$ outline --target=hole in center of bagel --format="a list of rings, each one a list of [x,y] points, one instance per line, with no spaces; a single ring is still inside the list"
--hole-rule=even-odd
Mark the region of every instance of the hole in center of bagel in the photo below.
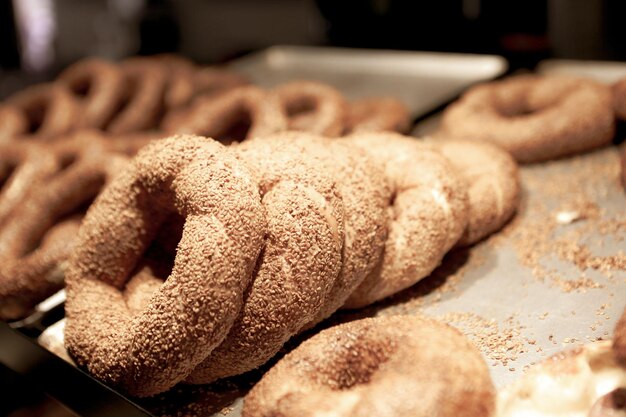
[[[85,77],[76,80],[70,84],[71,91],[76,95],[83,98],[88,96],[90,92],[92,87],[92,83],[90,78]]]
[[[317,106],[315,100],[309,97],[304,97],[288,103],[286,107],[287,115],[290,118],[298,115],[302,115],[307,113],[314,112]]]
[[[216,139],[223,143],[228,144],[234,142],[240,142],[246,139],[248,133],[252,126],[252,119],[249,111],[243,110],[238,111],[231,121],[226,126],[217,136]]]
[[[333,352],[325,352],[324,364],[318,368],[315,377],[319,383],[326,385],[335,390],[347,390],[356,386],[369,383],[381,366],[389,360],[396,348],[395,343],[383,337],[368,334],[353,337],[346,340],[337,340],[337,344],[332,344]]]
[[[42,126],[45,120],[46,114],[50,107],[48,101],[43,99],[37,101],[33,103],[26,109],[26,113],[28,122],[28,132],[32,134],[37,132]]]
[[[177,250],[177,247],[182,237],[185,220],[182,216],[177,213],[171,213],[160,226],[154,239],[146,251],[143,256],[143,260],[139,262],[138,269],[148,266],[153,276],[161,280],[165,281],[172,271]]]
[[[546,99],[534,100],[530,100],[530,101],[522,99],[518,100],[502,100],[496,103],[496,108],[499,114],[505,117],[512,118],[520,118],[539,113],[559,103],[559,98],[555,98],[547,100]]]
[[[65,170],[71,166],[77,161],[78,157],[75,153],[68,153],[70,154],[63,155],[60,159],[60,168],[61,170]]]

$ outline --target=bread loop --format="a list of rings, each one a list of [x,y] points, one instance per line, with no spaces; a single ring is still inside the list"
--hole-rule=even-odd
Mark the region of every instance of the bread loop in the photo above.
[[[342,94],[331,86],[316,81],[293,81],[281,85],[275,88],[272,93],[279,99],[288,117],[288,126],[290,130],[304,131],[331,137],[339,136],[343,133],[348,111],[348,104]]]
[[[245,397],[242,417],[297,416],[369,416],[392,417],[398,416],[485,417],[491,416],[495,408],[495,391],[487,366],[474,346],[456,329],[433,320],[411,316],[392,316],[371,318],[350,322],[324,330],[307,340],[277,363]]]
[[[262,201],[267,213],[268,225],[265,246],[251,286],[248,290],[242,311],[223,343],[214,350],[205,361],[198,366],[185,381],[193,383],[206,383],[224,377],[240,374],[260,366],[276,354],[288,339],[316,317],[334,284],[341,267],[344,238],[344,209],[341,196],[334,179],[319,169],[319,162],[311,154],[304,158],[300,153],[286,147],[283,141],[264,138],[246,142],[235,148],[238,156],[257,172]]]
[[[207,138],[178,136],[155,142],[140,151],[128,168],[108,186],[87,214],[67,270],[66,346],[79,365],[84,366],[96,377],[135,396],[148,396],[168,389],[183,379],[223,340],[241,309],[243,294],[250,281],[253,269],[262,246],[266,224],[256,182],[249,170],[221,145]],[[186,219],[171,273],[167,279],[150,298],[148,305],[134,316],[124,298],[125,286],[139,259],[156,235],[160,224],[170,213],[177,213]]]
[[[167,75],[163,67],[156,65],[146,58],[132,58],[121,62],[119,66],[124,76],[124,95],[118,105],[116,113],[104,129],[111,134],[125,134],[154,128],[158,125],[164,109],[164,97],[167,79]]]
[[[186,112],[169,114],[164,120],[163,127],[167,132],[199,134],[212,137],[222,142],[228,143],[271,134],[282,131],[287,130],[287,120],[278,100],[257,87],[250,86],[236,88],[216,98],[207,98],[199,97]]]
[[[350,133],[374,131],[394,131],[400,133],[406,133],[409,129],[411,121],[408,107],[403,102],[391,97],[371,97],[354,101],[350,103],[346,126],[346,133]]]
[[[24,114],[15,108],[9,105],[0,105],[0,143],[4,143],[11,140],[15,137],[26,133],[29,127],[28,125],[28,121]]]
[[[344,204],[345,238],[341,270],[337,279],[316,318],[305,327],[309,328],[328,317],[344,304],[348,297],[374,268],[383,251],[387,234],[387,207],[392,193],[385,177],[383,164],[368,155],[366,151],[342,141],[326,138],[303,132],[283,132],[260,140],[271,139],[299,153],[315,158],[320,165],[318,169],[333,176],[338,186]]]
[[[477,242],[500,229],[511,219],[517,208],[521,191],[517,165],[512,157],[508,153],[497,147],[488,143],[480,143],[471,141],[437,140],[433,144],[439,152],[452,163],[466,183],[469,200],[469,221],[466,229],[456,246],[466,246]]]
[[[80,117],[76,118],[75,124],[76,128],[104,128],[114,115],[126,93],[124,77],[121,71],[113,64],[99,58],[92,58],[79,61],[62,72],[57,81],[67,87],[74,95],[81,107]]]
[[[103,187],[126,162],[119,157],[107,157],[102,148],[93,143],[86,145],[77,140],[46,146],[42,153],[55,156],[55,171],[43,181],[31,185],[31,190],[21,204],[11,212],[7,221],[0,230],[0,259],[2,263],[0,270],[0,316],[7,319],[17,319],[27,313],[38,303],[62,287],[66,262],[73,249],[75,235],[85,206],[92,201]]]
[[[608,144],[614,136],[615,124],[611,92],[608,87],[593,81],[578,78],[523,75],[480,85],[471,89],[445,110],[442,121],[442,136],[489,142],[497,145],[508,151],[519,162],[527,163],[551,159],[582,152]]]
[[[0,229],[12,213],[19,207],[32,191],[36,187],[58,170],[58,164],[54,157],[37,145],[20,141],[11,143],[0,144]]]
[[[21,112],[27,121],[27,127],[23,134],[44,138],[49,138],[66,133],[75,128],[80,109],[71,92],[64,86],[57,84],[40,84],[24,89],[7,99],[6,104]]]
[[[365,306],[411,286],[431,273],[440,263],[444,256],[457,242],[465,230],[468,221],[467,196],[463,181],[455,171],[450,162],[429,146],[410,138],[393,133],[359,133],[346,138],[349,143],[366,151],[374,158],[385,164],[385,174],[393,192],[389,204],[389,233],[383,254],[376,267],[346,301],[344,308],[356,308]]]

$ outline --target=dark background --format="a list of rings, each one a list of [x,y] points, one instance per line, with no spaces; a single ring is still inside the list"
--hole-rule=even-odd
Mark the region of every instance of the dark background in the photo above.
[[[161,52],[179,52],[201,63],[218,63],[274,44],[319,45],[500,54],[508,58],[514,67],[532,67],[538,60],[548,57],[591,59],[626,60],[626,31],[623,19],[626,15],[626,2],[622,0],[441,0],[434,1],[404,0],[238,0],[223,1],[208,0],[0,0],[0,69],[21,69],[32,73],[53,72],[84,56],[95,55],[118,58],[134,54],[149,54]],[[32,42],[46,56],[43,62],[32,62]]]

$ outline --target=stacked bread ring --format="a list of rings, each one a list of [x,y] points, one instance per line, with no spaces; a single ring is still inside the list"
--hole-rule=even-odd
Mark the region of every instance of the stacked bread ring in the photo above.
[[[62,287],[66,262],[73,249],[76,235],[84,209],[125,164],[125,157],[111,153],[105,142],[95,136],[81,135],[45,145],[21,142],[2,145],[1,162],[11,164],[13,169],[6,172],[5,185],[0,191],[0,257],[2,264],[0,271],[0,317],[7,319],[21,318],[36,304]]]
[[[248,83],[245,79],[235,74],[219,68],[202,68],[183,58],[169,55],[159,55],[152,57],[129,58],[117,64],[98,58],[85,59],[67,68],[54,82],[30,87],[8,98],[0,109],[0,141],[17,137],[53,140],[71,132],[87,128],[100,130],[116,137],[132,133],[161,130],[160,125],[166,114],[183,112],[197,99],[214,98],[229,90]]]
[[[613,104],[604,87],[588,81],[521,78],[475,89],[447,111],[442,135],[420,142],[397,133],[408,129],[409,116],[405,106],[390,98],[370,98],[350,102],[331,86],[311,81],[294,81],[269,90],[247,85],[240,77],[210,68],[201,69],[177,56],[127,59],[118,65],[98,60],[84,61],[65,71],[57,81],[16,94],[0,107],[0,146],[7,146],[0,156],[0,316],[15,320],[67,281],[65,342],[72,359],[99,379],[134,396],[152,396],[181,383],[202,384],[253,370],[273,358],[290,338],[316,325],[339,309],[361,308],[397,293],[428,276],[452,248],[474,244],[502,228],[516,211],[520,189],[516,160],[528,162],[561,156],[602,145],[612,137],[614,126]],[[493,409],[493,389],[482,360],[460,334],[429,320],[403,317],[357,322],[325,332],[282,361],[253,392],[246,403],[246,415],[308,415],[312,406],[341,415],[414,413],[452,415],[489,415]],[[377,408],[367,395],[406,385],[432,393],[438,404],[412,402],[413,390],[397,403]],[[563,109],[577,108],[584,102],[590,113],[575,120],[561,117]],[[487,122],[496,135],[481,136],[478,128]],[[531,136],[517,138],[520,126],[531,129]],[[444,405],[439,399],[450,392],[455,398]],[[496,142],[514,155],[494,145],[459,138]],[[459,372],[461,379],[448,379],[442,373]],[[416,357],[418,367],[402,359]],[[279,381],[295,369],[287,383]],[[137,154],[130,163],[123,156]]]
[[[88,213],[67,271],[66,345],[77,363],[107,382],[137,396],[153,395],[181,382],[201,384],[250,371],[272,358],[291,337],[325,318],[339,308],[362,307],[407,288],[430,274],[446,253],[460,241],[470,223],[481,237],[497,228],[480,220],[481,210],[468,210],[467,180],[480,183],[493,172],[476,170],[476,175],[457,170],[435,147],[392,133],[362,133],[335,140],[305,133],[290,132],[258,137],[227,148],[212,139],[193,136],[176,136],[156,142],[141,150],[129,168],[106,189]],[[496,157],[492,168],[510,181],[512,190],[498,190],[498,195],[508,200],[489,209],[516,205],[517,172],[501,168]],[[148,259],[155,249],[174,257],[171,272],[156,272],[160,267]],[[512,211],[492,213],[500,227]],[[489,195],[500,183],[475,188]],[[488,149],[506,161],[511,159],[502,151]],[[198,283],[201,275],[212,282],[205,287]],[[181,237],[177,245],[161,235]],[[242,264],[231,280],[229,271]],[[230,218],[240,221],[230,226]]]

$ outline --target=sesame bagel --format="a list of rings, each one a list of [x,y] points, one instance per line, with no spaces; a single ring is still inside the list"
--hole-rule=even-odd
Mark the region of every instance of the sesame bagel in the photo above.
[[[248,286],[262,246],[266,225],[265,212],[260,200],[257,183],[249,169],[220,144],[210,139],[190,136],[177,136],[152,143],[141,150],[129,166],[101,194],[86,216],[66,275],[66,347],[76,362],[102,381],[136,396],[148,396],[167,390],[190,374],[226,336],[242,307],[244,292]],[[172,269],[167,279],[150,298],[148,305],[134,315],[124,300],[125,287],[144,252],[155,238],[160,224],[174,212],[186,219]]]
[[[243,308],[224,341],[191,374],[185,381],[195,383],[206,383],[220,378],[239,374],[257,368],[279,352],[286,341],[298,332],[303,326],[316,318],[336,280],[341,269],[344,240],[344,206],[335,179],[320,169],[320,163],[312,154],[305,157],[282,141],[265,138],[245,142],[235,148],[238,156],[258,174],[261,199],[267,213],[268,226],[263,253],[244,302]]]
[[[614,136],[615,124],[612,93],[608,87],[590,80],[566,77],[523,75],[479,85],[469,90],[460,99],[445,110],[442,121],[442,136],[488,142],[498,145],[513,155],[517,161],[525,163],[541,161],[583,152],[608,144]]]
[[[390,316],[364,319],[339,325],[316,334],[283,358],[267,373],[245,398],[242,417],[295,416],[394,416],[489,417],[495,408],[495,392],[487,367],[480,354],[470,342],[455,329],[433,320],[411,316]]]

